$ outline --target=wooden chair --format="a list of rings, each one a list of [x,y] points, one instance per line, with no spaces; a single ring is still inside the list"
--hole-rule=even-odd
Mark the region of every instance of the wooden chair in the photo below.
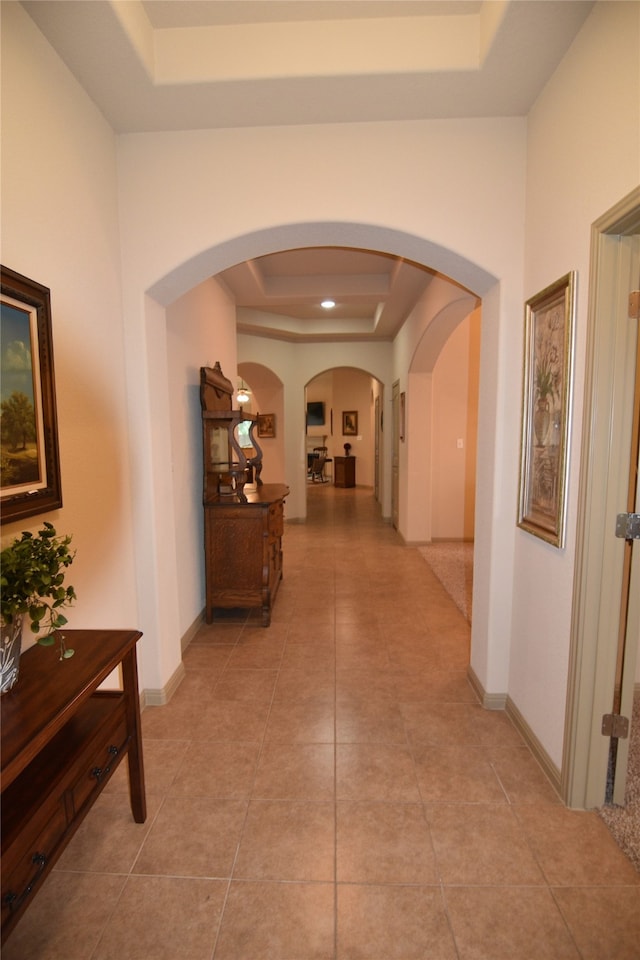
[[[328,478],[324,474],[325,463],[328,456],[328,447],[317,447],[313,449],[313,455],[311,461],[310,475],[312,482],[328,482]]]

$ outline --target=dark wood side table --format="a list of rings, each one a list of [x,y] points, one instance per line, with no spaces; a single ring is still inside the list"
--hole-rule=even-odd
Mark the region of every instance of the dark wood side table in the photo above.
[[[13,689],[1,697],[2,855],[1,921],[3,942],[15,925],[124,755],[128,756],[131,810],[136,823],[146,820],[146,810],[136,650],[141,633],[133,630],[64,630],[66,646],[75,650],[74,656],[60,662],[58,646],[29,648],[21,657],[19,681]],[[96,690],[116,667],[121,666],[122,690]]]
[[[334,485],[337,487],[356,487],[355,470],[355,466],[356,456],[350,456],[348,457],[335,457]]]

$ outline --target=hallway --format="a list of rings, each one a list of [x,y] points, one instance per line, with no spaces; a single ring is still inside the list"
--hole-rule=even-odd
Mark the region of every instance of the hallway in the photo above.
[[[596,814],[565,810],[505,714],[481,709],[466,679],[470,628],[416,549],[405,548],[391,526],[382,523],[370,490],[308,484],[308,522],[284,527],[284,577],[269,630],[227,617],[201,629],[185,654],[186,677],[168,705],[144,710],[143,725],[149,817],[144,825],[134,824],[129,810],[125,766],[121,766],[4,948],[3,960],[563,960],[638,960],[640,948],[640,878]]]

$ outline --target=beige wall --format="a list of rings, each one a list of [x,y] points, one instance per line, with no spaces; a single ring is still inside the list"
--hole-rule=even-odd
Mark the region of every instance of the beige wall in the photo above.
[[[433,435],[432,474],[432,540],[474,540],[478,379],[480,338],[480,310],[478,309],[458,325],[444,346],[433,371],[432,430]]]
[[[567,546],[560,551],[518,529],[516,536],[514,560],[511,665],[509,677],[509,694],[559,766],[561,762],[569,648],[582,420],[589,279],[590,230],[591,224],[640,183],[640,131],[638,53],[640,38],[640,3],[598,3],[532,111],[528,123],[527,206],[525,241],[525,297],[530,297],[571,270],[577,270],[575,358],[569,468]]]
[[[61,510],[1,527],[3,543],[26,529],[38,529],[43,519],[52,521],[59,532],[71,534],[78,554],[66,580],[75,586],[79,600],[68,616],[71,627],[137,627],[140,621],[137,598],[132,521],[133,499],[131,468],[126,399],[125,340],[123,336],[115,137],[113,132],[19,5],[2,3],[2,165],[2,264],[50,288],[63,501]]]
[[[166,316],[167,364],[169,395],[169,422],[164,425],[170,440],[171,478],[173,487],[176,571],[182,585],[177,597],[179,636],[184,635],[201,611],[204,592],[203,546],[204,532],[202,501],[203,484],[201,411],[199,391],[200,367],[220,363],[224,374],[235,383],[236,372],[235,306],[220,285],[213,280],[207,280],[169,306]],[[226,319],[226,324],[212,324],[212,317]],[[175,650],[176,658],[173,669],[177,667],[179,651]],[[194,548],[194,534],[200,548]]]

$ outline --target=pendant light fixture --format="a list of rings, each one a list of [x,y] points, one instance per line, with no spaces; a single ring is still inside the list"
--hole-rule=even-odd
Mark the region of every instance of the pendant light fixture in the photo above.
[[[241,405],[249,402],[250,398],[249,391],[242,380],[238,388],[236,396],[237,402]]]

